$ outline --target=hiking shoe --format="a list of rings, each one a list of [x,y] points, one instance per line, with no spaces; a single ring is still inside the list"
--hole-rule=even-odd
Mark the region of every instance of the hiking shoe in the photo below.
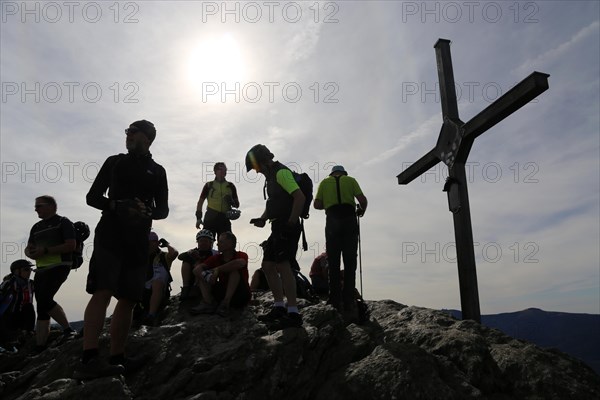
[[[194,285],[195,286],[187,286],[181,287],[181,292],[179,300],[181,302],[197,298],[201,296],[201,293],[200,288]]]
[[[273,322],[278,320],[286,316],[287,315],[287,311],[285,307],[274,307],[266,314],[264,314],[257,317],[258,320],[262,322]]]
[[[155,315],[148,315],[142,320],[141,324],[144,325],[151,327],[155,327],[159,325],[158,321],[158,317]]]
[[[114,365],[109,364],[107,361],[99,357],[95,357],[86,364],[80,363],[79,366],[74,370],[73,379],[86,380],[109,376],[113,376],[123,374],[125,370],[124,366],[120,364]]]
[[[215,304],[201,303],[201,304],[197,306],[190,309],[190,314],[194,315],[207,314],[213,314],[215,313],[217,309],[217,305]]]
[[[217,308],[216,310],[216,314],[222,317],[228,317],[230,314],[230,310],[228,306],[223,303],[221,303]]]
[[[301,315],[298,313],[292,312],[279,319],[275,321],[271,324],[269,324],[269,328],[273,330],[280,330],[288,328],[297,327],[301,327],[303,323]]]

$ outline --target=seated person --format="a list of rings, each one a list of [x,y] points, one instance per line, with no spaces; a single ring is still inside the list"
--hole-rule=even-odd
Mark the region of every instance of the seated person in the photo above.
[[[313,262],[309,273],[314,291],[319,295],[327,295],[329,291],[328,274],[329,273],[328,264],[327,254],[328,253],[324,252],[317,256]]]
[[[170,272],[171,265],[179,253],[164,239],[160,239],[156,233],[152,231],[149,234],[149,255],[147,277],[148,279],[145,285],[144,299],[142,305],[147,314],[142,322],[146,325],[156,326],[158,322],[157,316],[159,309],[165,306],[168,299],[169,289],[169,283],[173,281]],[[167,252],[160,251],[160,247],[167,247]]]
[[[248,281],[248,254],[234,250],[238,239],[230,232],[223,232],[218,239],[219,254],[208,258],[203,262],[196,265],[194,273],[198,280],[202,294],[202,304],[189,310],[193,314],[209,314],[216,313],[221,316],[228,316],[230,308],[243,308],[251,301],[251,293]]]
[[[12,262],[10,268],[11,273],[5,277],[0,285],[0,346],[6,349],[8,348],[12,349],[19,338],[22,338],[23,331],[33,333],[35,325],[35,312],[33,304],[34,288],[34,282],[30,278],[33,264],[27,260],[23,259]]]
[[[199,297],[201,294],[199,286],[197,284],[196,278],[193,273],[193,269],[196,264],[211,256],[219,253],[213,249],[214,237],[212,231],[205,229],[201,229],[196,235],[197,247],[189,250],[179,255],[178,259],[182,261],[181,272],[183,284],[180,296],[180,301],[184,301]]]
[[[253,274],[250,283],[250,288],[252,292],[266,291],[270,290],[268,284],[266,277],[262,268],[258,268]]]

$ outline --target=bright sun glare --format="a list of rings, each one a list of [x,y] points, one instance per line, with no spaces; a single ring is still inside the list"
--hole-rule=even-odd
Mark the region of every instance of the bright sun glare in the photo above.
[[[200,89],[203,83],[226,83],[241,82],[245,71],[245,65],[240,48],[234,37],[230,34],[225,34],[221,36],[205,39],[198,43],[191,53],[188,72],[190,81]]]

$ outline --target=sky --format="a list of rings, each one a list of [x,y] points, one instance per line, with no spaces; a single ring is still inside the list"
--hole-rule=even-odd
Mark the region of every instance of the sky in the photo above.
[[[408,185],[398,185],[396,176],[436,145],[442,121],[434,45],[439,38],[450,40],[460,119],[466,122],[535,70],[549,74],[549,90],[476,139],[466,164],[481,311],[482,315],[530,309],[600,314],[600,98],[600,3],[593,1],[487,1],[483,2],[341,1],[203,2],[197,1],[57,2],[2,1],[0,31],[0,149],[1,178],[0,213],[1,273],[8,274],[10,262],[22,257],[31,225],[39,220],[33,209],[35,196],[50,194],[58,200],[58,214],[96,226],[101,212],[86,205],[85,196],[102,163],[110,155],[126,152],[124,129],[134,120],[149,119],[159,131],[151,149],[154,159],[166,168],[169,186],[170,217],[154,223],[155,230],[181,252],[195,247],[195,208],[203,183],[213,179],[213,163],[224,160],[229,169],[227,178],[238,187],[242,216],[232,224],[239,250],[248,252],[250,273],[260,267],[262,242],[270,231],[249,225],[249,219],[260,216],[264,207],[262,175],[244,171],[244,156],[257,143],[266,144],[279,160],[299,172],[309,172],[316,186],[328,175],[333,165],[340,164],[358,181],[370,204],[360,223],[360,258],[357,282],[367,300],[390,299],[409,306],[461,309],[453,223],[443,188],[448,169],[441,162]],[[89,296],[85,291],[86,274],[93,247],[93,235],[86,243],[85,265],[71,273],[56,298],[72,321],[81,319]],[[305,276],[313,259],[324,250],[325,212],[313,210],[305,225],[310,249],[297,255]],[[179,292],[181,281],[179,261],[173,265],[173,295]]]

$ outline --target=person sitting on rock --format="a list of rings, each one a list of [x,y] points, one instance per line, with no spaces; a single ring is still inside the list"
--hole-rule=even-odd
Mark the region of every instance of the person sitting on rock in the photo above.
[[[208,258],[194,268],[194,274],[198,279],[202,295],[202,303],[189,311],[193,314],[211,314],[216,313],[221,316],[228,316],[230,308],[243,308],[251,301],[251,293],[248,281],[248,254],[235,250],[237,240],[234,234],[230,232],[223,232],[218,239],[219,254]]]
[[[213,249],[214,237],[213,232],[207,229],[201,229],[196,235],[197,247],[189,250],[179,255],[178,259],[182,261],[181,272],[183,285],[181,288],[180,301],[184,301],[200,297],[201,293],[196,278],[193,273],[194,266],[198,263],[201,263],[209,257],[219,253]]]
[[[19,339],[23,331],[33,334],[35,325],[35,318],[36,316],[33,304],[34,288],[34,282],[30,278],[32,270],[33,264],[24,258],[13,262],[10,267],[11,274],[5,276],[0,286],[0,348],[13,350],[15,342]]]
[[[328,295],[329,290],[328,276],[329,272],[327,254],[325,251],[318,256],[313,260],[309,274],[315,293],[319,295]]]
[[[154,230],[149,233],[149,255],[147,277],[150,277],[145,284],[145,291],[143,303],[144,309],[147,313],[143,320],[143,324],[150,326],[156,326],[158,323],[158,310],[165,305],[164,302],[169,292],[169,283],[173,280],[170,272],[171,264],[179,254],[177,250],[173,247],[164,239],[160,239]],[[167,248],[167,252],[162,252],[161,248]]]

